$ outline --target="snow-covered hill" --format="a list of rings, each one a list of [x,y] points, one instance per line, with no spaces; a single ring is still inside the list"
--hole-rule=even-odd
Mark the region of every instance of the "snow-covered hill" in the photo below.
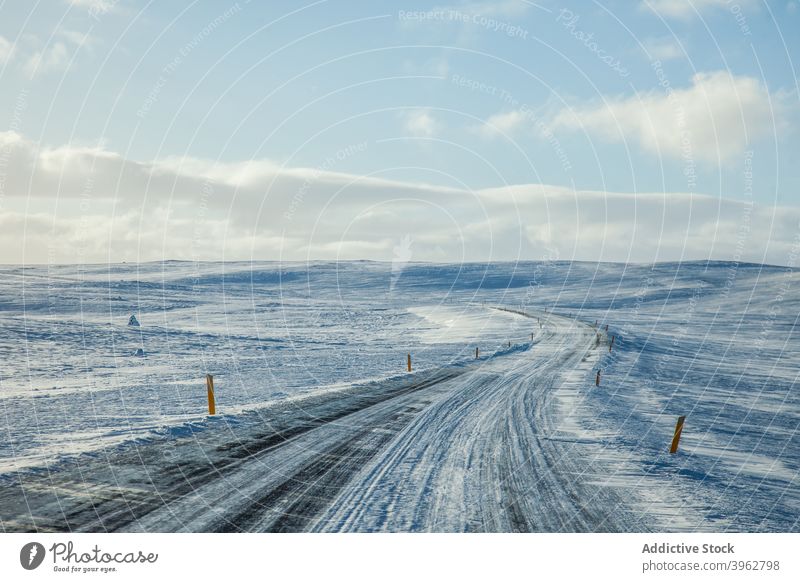
[[[329,491],[328,503],[307,512],[300,530],[576,530],[591,529],[797,531],[800,512],[800,399],[798,395],[800,279],[791,269],[731,263],[629,265],[559,262],[443,265],[358,263],[162,263],[89,267],[8,267],[0,269],[0,392],[4,437],[0,442],[0,476],[7,492],[0,500],[0,518],[5,529],[60,528],[49,500],[33,495],[34,507],[18,506],[26,486],[41,493],[54,474],[65,492],[77,473],[107,487],[140,483],[152,470],[205,458],[214,466],[231,466],[223,444],[245,441],[295,423],[295,410],[336,411],[334,425],[314,428],[320,454],[343,438],[335,426],[351,428],[367,399],[372,411],[361,420],[384,427],[384,437],[365,440],[359,470],[330,472],[348,484]],[[270,529],[280,518],[255,515],[245,493],[222,520],[242,514],[241,528]],[[114,528],[170,529],[145,499],[134,521],[114,518]],[[206,373],[214,374],[218,417],[206,418]],[[677,416],[688,416],[677,456],[667,452]],[[185,529],[220,529],[218,522],[185,518]],[[438,378],[429,390],[406,394],[406,383]],[[109,524],[82,520],[75,509],[77,529],[103,529]],[[419,498],[415,479],[441,484]],[[253,452],[260,473],[278,470]],[[151,497],[168,484],[151,478]],[[404,494],[385,494],[397,482],[405,483]],[[401,397],[413,413],[396,416]],[[412,353],[414,375],[405,373],[407,353]],[[117,462],[124,472],[99,476]],[[473,454],[475,473],[460,462]],[[523,477],[534,466],[541,481]],[[400,447],[412,432],[414,447]],[[600,387],[594,386],[597,368],[602,370]],[[244,484],[254,474],[238,473]],[[506,511],[513,500],[517,517]],[[134,314],[141,326],[127,325]]]

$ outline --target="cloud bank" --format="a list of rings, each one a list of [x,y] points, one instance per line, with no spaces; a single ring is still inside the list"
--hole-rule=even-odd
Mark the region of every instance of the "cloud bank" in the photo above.
[[[318,168],[284,167],[269,160],[222,162],[192,158],[171,158],[146,162],[129,160],[102,147],[70,146],[43,148],[14,132],[0,133],[0,263],[142,261],[166,259],[213,260],[286,259],[367,259],[391,261],[400,241],[412,241],[413,260],[428,261],[541,260],[545,259],[643,262],[706,258],[787,264],[795,260],[800,239],[800,209],[766,207],[707,196],[676,193],[628,193],[576,191],[564,187],[533,184],[474,190],[444,187],[334,171],[334,163]]]

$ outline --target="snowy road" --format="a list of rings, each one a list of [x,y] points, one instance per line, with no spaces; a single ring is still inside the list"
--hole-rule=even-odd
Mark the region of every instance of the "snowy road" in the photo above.
[[[456,387],[428,406],[353,478],[352,483],[314,524],[314,529],[336,531],[500,531],[504,532],[624,530],[630,528],[615,509],[621,502],[581,483],[582,467],[571,446],[550,437],[556,433],[559,419],[555,417],[550,397],[568,372],[580,367],[598,345],[593,327],[551,316],[533,349],[510,360],[501,358],[454,382]]]
[[[559,419],[551,395],[572,373],[587,374],[606,346],[592,327],[558,316],[541,314],[542,328],[531,318],[534,340],[505,354],[463,367],[446,368],[383,384],[375,390],[310,399],[252,426],[222,428],[187,439],[142,445],[123,453],[78,462],[74,470],[24,475],[0,494],[5,530],[144,531],[612,531],[633,529],[614,490],[590,485],[576,442],[557,438]]]

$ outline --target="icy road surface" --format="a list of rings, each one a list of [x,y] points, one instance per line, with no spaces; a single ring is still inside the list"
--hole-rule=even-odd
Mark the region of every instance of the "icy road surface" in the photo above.
[[[97,531],[443,531],[625,531],[639,526],[614,489],[592,485],[574,440],[562,438],[554,396],[571,372],[589,368],[608,344],[606,336],[588,325],[545,313],[527,316],[535,330],[533,342],[469,366],[444,369],[377,385],[367,394],[341,394],[326,398],[312,398],[280,411],[273,430],[245,428],[234,433],[218,430],[190,442],[170,441],[138,447],[135,452],[85,461],[73,470],[30,476],[0,493],[0,507],[16,509],[16,515],[3,515],[6,529]]]

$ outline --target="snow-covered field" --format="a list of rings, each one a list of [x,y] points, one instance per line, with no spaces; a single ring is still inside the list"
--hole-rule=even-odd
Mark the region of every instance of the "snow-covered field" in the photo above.
[[[0,395],[3,437],[0,441],[0,518],[4,530],[57,529],[117,530],[525,531],[644,530],[797,531],[800,527],[800,394],[799,277],[789,269],[730,263],[631,265],[556,262],[442,265],[353,262],[297,264],[164,262],[135,265],[0,267]],[[218,416],[206,417],[205,373],[215,376]],[[687,415],[678,455],[668,449],[677,416]],[[414,374],[406,374],[406,353],[412,353]],[[596,369],[602,369],[600,388],[594,386]],[[142,325],[127,325],[132,313]]]

